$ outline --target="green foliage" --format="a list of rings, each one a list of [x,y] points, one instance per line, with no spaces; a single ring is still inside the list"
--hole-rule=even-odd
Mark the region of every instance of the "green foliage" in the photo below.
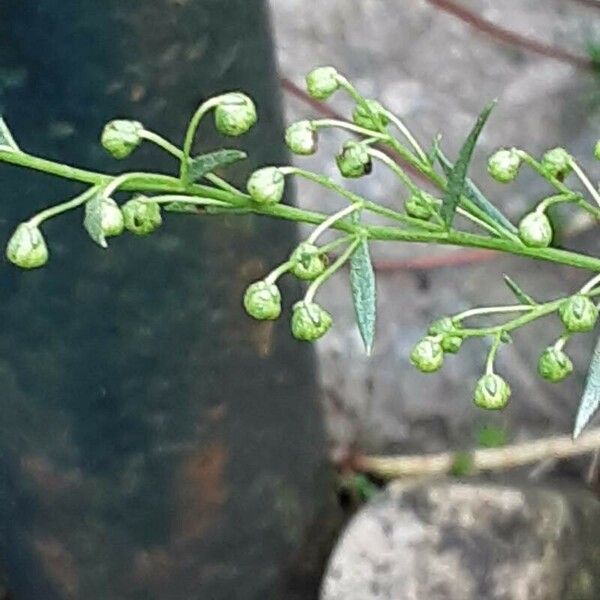
[[[262,321],[280,318],[284,301],[276,281],[282,276],[293,275],[310,282],[302,298],[292,300],[291,332],[298,340],[315,341],[325,335],[333,325],[333,316],[314,299],[323,285],[342,268],[349,266],[349,281],[359,330],[368,354],[373,350],[376,318],[376,285],[370,250],[372,241],[429,243],[482,248],[584,269],[593,274],[585,285],[566,296],[538,303],[505,274],[504,279],[519,304],[476,308],[438,319],[411,352],[410,361],[427,374],[441,369],[446,354],[459,352],[467,340],[487,341],[489,349],[485,371],[474,391],[474,402],[478,407],[496,410],[506,407],[511,393],[509,383],[493,371],[498,349],[511,340],[511,333],[539,319],[553,315],[561,318],[566,333],[542,353],[538,367],[540,375],[551,382],[563,379],[573,368],[562,347],[576,334],[593,330],[598,320],[597,298],[600,294],[600,258],[552,247],[552,228],[546,213],[551,206],[567,202],[600,220],[600,193],[571,155],[563,148],[550,149],[539,160],[517,147],[495,153],[489,163],[490,174],[505,185],[514,179],[521,168],[530,168],[555,191],[531,210],[517,227],[466,177],[477,141],[495,103],[488,104],[469,133],[454,164],[440,151],[438,137],[427,155],[408,128],[399,118],[374,99],[366,99],[348,80],[331,67],[319,67],[306,77],[310,95],[322,101],[338,90],[349,94],[353,104],[351,120],[306,120],[291,124],[284,135],[287,144],[298,156],[316,153],[320,132],[334,128],[359,137],[346,140],[336,162],[343,176],[356,178],[369,172],[374,158],[391,170],[408,192],[404,211],[392,200],[384,206],[347,189],[326,176],[293,166],[264,166],[249,177],[245,193],[219,177],[214,171],[246,158],[241,150],[221,149],[192,158],[191,152],[202,117],[213,111],[217,130],[228,137],[246,133],[258,120],[253,100],[241,92],[225,93],[202,102],[191,118],[181,148],[135,121],[116,120],[106,124],[100,142],[117,159],[127,158],[141,143],[153,143],[179,160],[179,172],[171,175],[133,171],[115,175],[84,170],[22,152],[0,116],[0,161],[61,177],[89,186],[85,193],[39,212],[17,226],[6,247],[7,260],[24,269],[42,267],[50,257],[42,229],[43,222],[72,210],[83,210],[83,224],[93,241],[106,248],[106,238],[126,230],[137,235],[150,235],[162,225],[162,210],[200,215],[206,212],[233,215],[256,214],[315,226],[311,234],[290,250],[289,258],[247,289],[242,302],[249,315]],[[285,205],[284,194],[287,177],[301,177],[339,196],[343,206],[331,214]],[[576,419],[574,434],[578,436],[600,405],[600,342],[590,366],[586,388]],[[470,458],[458,454],[454,472],[468,472]],[[495,317],[494,324],[470,325],[470,318]],[[586,192],[585,196],[568,182],[576,177]],[[415,170],[428,182],[427,187],[412,179]],[[476,232],[461,228],[462,219],[470,221]],[[128,194],[120,207],[112,198]],[[389,158],[399,154],[403,163]],[[319,241],[327,233],[327,244]]]

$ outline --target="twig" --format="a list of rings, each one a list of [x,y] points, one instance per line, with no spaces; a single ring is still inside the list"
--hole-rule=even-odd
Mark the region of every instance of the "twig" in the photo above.
[[[550,458],[563,459],[588,453],[600,448],[600,427],[581,435],[575,442],[570,436],[560,436],[544,438],[500,448],[474,450],[469,455],[471,460],[469,472],[490,471],[500,471],[518,467]],[[359,456],[354,458],[353,465],[356,470],[369,473],[384,479],[391,479],[403,477],[440,475],[450,473],[456,463],[457,453],[447,452],[430,455],[382,456]]]
[[[586,57],[574,54],[566,50],[545,44],[496,25],[457,3],[451,0],[426,0],[431,4],[441,10],[458,18],[475,29],[487,34],[500,42],[513,46],[573,65],[578,68],[588,70],[594,70],[596,66],[593,61]]]

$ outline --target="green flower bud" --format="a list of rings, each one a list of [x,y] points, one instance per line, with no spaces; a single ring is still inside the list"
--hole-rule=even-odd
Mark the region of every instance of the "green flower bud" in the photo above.
[[[546,173],[562,181],[572,170],[571,163],[572,156],[563,148],[557,147],[546,152],[543,156],[541,162],[542,167]]]
[[[567,331],[573,333],[578,333],[591,331],[595,326],[598,316],[598,309],[592,300],[587,296],[580,294],[576,294],[562,302],[559,308],[559,316]]]
[[[521,163],[521,159],[518,153],[515,149],[502,149],[493,154],[488,161],[488,172],[492,178],[501,183],[505,183],[512,182],[517,176]]]
[[[541,377],[551,382],[559,382],[565,379],[573,370],[573,365],[569,357],[564,351],[553,346],[550,346],[544,350],[538,361],[538,371]]]
[[[309,72],[306,77],[306,84],[309,95],[313,98],[319,100],[326,100],[339,88],[338,73],[334,67],[328,66],[324,67],[319,67]]]
[[[489,410],[500,410],[506,407],[509,401],[511,393],[510,387],[506,381],[500,376],[496,374],[486,374],[480,378],[476,385],[474,396],[474,401],[475,405],[481,408]]]
[[[215,109],[214,117],[216,129],[221,133],[228,136],[239,136],[247,132],[257,122],[257,112],[253,101],[245,94],[238,92],[232,92],[223,96],[220,102]]]
[[[322,337],[330,328],[333,322],[330,314],[316,303],[311,302],[299,301],[293,307],[293,312],[291,322],[291,328],[293,336],[298,340],[307,341],[314,341]]]
[[[365,144],[353,141],[349,141],[344,144],[341,152],[336,157],[336,163],[342,176],[349,178],[357,178],[369,174],[372,170],[372,162],[371,157]]]
[[[454,331],[456,327],[451,317],[445,316],[438,319],[429,325],[428,333],[431,335],[443,335]]]
[[[266,282],[261,280],[253,283],[248,287],[244,295],[243,303],[246,311],[249,315],[258,320],[275,320],[281,315],[281,295],[279,289],[275,284]]]
[[[294,275],[300,279],[307,280],[312,280],[319,276],[325,269],[327,265],[327,257],[321,253],[318,247],[310,243],[304,242],[299,245],[291,254],[290,259],[293,265],[291,271]]]
[[[124,228],[124,217],[122,212],[117,203],[111,198],[101,198],[100,218],[102,231],[105,237],[119,236],[123,232]]]
[[[248,180],[247,185],[247,190],[254,201],[260,204],[275,204],[280,202],[283,196],[285,188],[285,178],[281,170],[276,167],[268,167],[257,170],[253,173]]]
[[[417,192],[412,193],[410,197],[405,200],[404,205],[406,214],[411,217],[422,220],[428,220],[432,215],[434,208],[434,198],[429,194],[421,190]]]
[[[317,151],[318,143],[318,137],[316,129],[309,120],[304,120],[293,123],[286,128],[285,139],[287,145],[292,152],[299,155],[312,155]]]
[[[439,341],[432,337],[426,337],[415,345],[410,355],[410,361],[419,371],[426,373],[431,373],[439,370],[442,366],[444,357],[442,347]]]
[[[149,201],[143,196],[139,196],[126,202],[122,207],[125,228],[136,235],[146,235],[152,233],[161,226],[162,222],[161,210],[158,203]]]
[[[596,143],[594,150],[594,155],[596,159],[600,160],[600,141],[599,139]]]
[[[463,342],[463,338],[456,336],[452,335],[444,336],[441,343],[442,349],[445,353],[455,354],[459,352]]]
[[[9,239],[6,250],[6,256],[9,261],[17,266],[26,269],[31,269],[41,267],[47,263],[49,256],[48,249],[43,235],[38,227],[27,222],[20,224]]]
[[[144,128],[141,122],[130,120],[113,120],[106,124],[101,135],[101,144],[115,159],[123,159],[130,155],[141,143],[142,139],[140,135]]]
[[[552,225],[545,213],[535,211],[526,215],[519,223],[519,235],[521,239],[527,246],[534,247],[547,247],[551,242],[553,235]]]
[[[379,131],[381,126],[386,126],[389,122],[389,118],[385,115],[383,106],[378,101],[371,99],[367,99],[366,102],[370,110],[361,104],[358,104],[355,108],[352,115],[352,119],[355,124],[366,129],[377,131]],[[372,116],[372,113],[377,117],[375,122]]]

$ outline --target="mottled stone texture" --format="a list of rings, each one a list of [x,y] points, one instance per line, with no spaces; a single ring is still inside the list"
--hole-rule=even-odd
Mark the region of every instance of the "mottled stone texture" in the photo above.
[[[349,525],[332,556],[322,588],[321,600],[594,600],[600,597],[600,554],[596,543],[600,532],[600,506],[594,497],[582,490],[533,488],[521,485],[496,485],[480,482],[439,481],[414,485],[394,485],[362,509]]]
[[[8,573],[7,587],[15,600],[183,600],[233,598],[307,598],[316,593],[319,553],[311,527],[323,531],[316,516],[330,496],[322,477],[325,456],[310,347],[292,341],[286,321],[257,325],[242,312],[241,299],[244,287],[287,253],[296,231],[284,224],[249,218],[228,219],[170,216],[161,230],[146,240],[127,235],[112,240],[106,252],[94,245],[81,227],[82,213],[76,212],[44,226],[52,256],[48,268],[27,274],[3,265],[0,292],[0,566]],[[23,148],[90,168],[110,170],[150,168],[174,172],[174,160],[146,144],[127,162],[116,163],[99,147],[98,136],[108,118],[133,117],[177,142],[182,139],[188,117],[203,98],[230,89],[244,89],[258,100],[260,126],[244,138],[222,140],[208,121],[200,127],[198,150],[223,145],[248,149],[253,159],[229,174],[238,183],[258,164],[286,161],[278,92],[265,7],[261,1],[91,0],[8,0],[0,4],[0,108]],[[0,236],[4,241],[15,224],[39,209],[80,191],[81,187],[1,166]],[[299,296],[299,287],[288,281],[283,288],[287,299]]]

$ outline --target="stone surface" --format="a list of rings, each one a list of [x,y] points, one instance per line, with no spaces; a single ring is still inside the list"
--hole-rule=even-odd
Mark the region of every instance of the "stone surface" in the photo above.
[[[412,485],[394,484],[364,507],[355,517],[340,540],[331,558],[322,588],[321,600],[594,600],[600,597],[600,556],[597,545],[600,528],[600,506],[595,498],[583,490],[530,488],[514,485],[491,484],[475,481],[442,481]]]
[[[525,169],[515,184],[502,186],[490,180],[485,171],[486,156],[501,144],[524,146],[535,155],[562,142],[595,174],[599,172],[591,154],[597,131],[598,79],[561,62],[501,44],[422,0],[399,3],[375,0],[289,0],[271,1],[281,73],[302,87],[304,74],[317,64],[334,64],[366,94],[377,97],[406,121],[426,147],[437,132],[443,133],[443,147],[454,156],[479,110],[491,97],[500,100],[481,138],[470,173],[492,200],[516,222],[525,210],[549,192],[545,185]],[[431,450],[472,445],[474,430],[487,423],[507,428],[510,437],[517,439],[570,430],[594,336],[578,336],[568,347],[577,365],[575,376],[559,386],[545,383],[535,376],[537,357],[560,331],[555,320],[547,320],[515,336],[516,343],[500,352],[497,368],[513,383],[513,403],[503,415],[491,415],[471,408],[472,388],[483,367],[487,345],[481,342],[466,343],[458,356],[450,358],[441,372],[428,376],[415,372],[407,360],[410,350],[434,318],[476,306],[509,303],[514,300],[501,281],[506,271],[540,299],[572,292],[587,279],[584,272],[505,257],[461,267],[425,270],[398,268],[378,272],[379,322],[373,357],[365,358],[357,332],[345,272],[335,277],[319,294],[320,301],[336,316],[332,332],[317,344],[325,409],[332,444],[342,449],[352,444],[369,451]],[[554,44],[583,55],[585,40],[597,36],[597,12],[576,2],[535,0],[467,1],[463,4],[495,23],[548,44]],[[405,192],[397,180],[378,164],[370,177],[346,184],[370,198],[397,208]],[[375,262],[456,255],[456,249],[425,247],[413,244],[373,244]],[[296,159],[297,164],[338,178],[333,156],[346,136],[335,133],[322,135],[321,151],[314,157]],[[304,206],[325,211],[342,205],[339,200],[312,184],[298,182],[298,202]],[[597,251],[596,235],[582,233],[575,221],[561,234],[561,244],[593,253]],[[314,110],[288,94],[285,103],[289,121],[316,115]],[[342,92],[328,103],[346,115],[352,105]],[[575,213],[565,210],[567,220]]]

